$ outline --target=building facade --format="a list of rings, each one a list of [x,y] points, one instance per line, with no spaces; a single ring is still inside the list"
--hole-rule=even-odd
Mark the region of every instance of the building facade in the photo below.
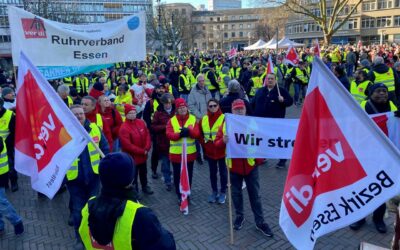
[[[194,30],[197,35],[194,40],[193,47],[202,50],[219,50],[226,51],[233,47],[240,49],[253,43],[261,38],[265,40],[267,38],[259,37],[256,31],[258,27],[270,13],[274,12],[276,8],[250,8],[248,9],[237,9],[214,11],[194,11],[193,14],[192,19]],[[283,35],[283,28],[281,33]]]
[[[356,43],[360,40],[365,44],[376,44],[381,42],[400,43],[400,0],[364,0],[358,7],[356,11],[351,17],[338,31],[333,37],[331,43],[338,44]],[[293,15],[286,24],[285,33],[287,37],[301,43],[311,44],[313,39],[317,38],[323,41],[323,35],[319,26],[310,18],[300,15]],[[343,14],[348,13],[352,4],[354,4],[355,0],[350,0],[348,5],[345,9]],[[311,9],[312,12],[320,17],[319,9]],[[327,10],[328,17],[333,8],[329,7]]]
[[[208,3],[208,10],[212,11],[215,10],[236,9],[241,9],[242,7],[242,1],[240,0],[209,0]]]

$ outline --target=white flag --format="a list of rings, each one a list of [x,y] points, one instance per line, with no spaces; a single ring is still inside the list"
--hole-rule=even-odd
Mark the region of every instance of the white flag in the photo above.
[[[90,140],[90,136],[47,81],[23,53],[21,53],[18,72],[16,118],[15,155],[15,167],[18,172],[31,177],[32,188],[52,198],[58,190],[62,182],[67,171],[73,162],[80,154]]]
[[[319,58],[314,58],[313,69],[305,102],[300,120],[291,162],[284,190],[280,213],[280,225],[290,242],[298,249],[312,249],[318,237],[344,227],[365,217],[400,191],[400,154],[398,150],[378,127],[360,107],[354,99]]]

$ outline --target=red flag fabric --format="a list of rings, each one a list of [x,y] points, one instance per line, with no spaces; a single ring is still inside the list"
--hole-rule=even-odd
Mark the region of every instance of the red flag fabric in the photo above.
[[[362,45],[362,41],[360,39],[357,44],[358,49],[361,49]]]
[[[313,69],[303,110],[300,120],[289,170],[283,193],[280,215],[280,225],[289,240],[295,248],[304,249],[312,249],[320,236],[346,226],[367,216],[387,200],[400,192],[400,171],[400,152],[370,118],[332,73],[319,58],[314,58]],[[381,191],[376,192],[375,187]]]
[[[181,199],[180,210],[183,214],[187,215],[189,212],[189,208],[188,197],[190,194],[190,186],[188,174],[187,163],[187,143],[186,138],[183,139],[182,148],[182,155],[181,166],[180,183],[180,187]]]
[[[320,50],[319,43],[318,39],[316,39],[314,45],[314,56],[320,57]]]
[[[284,60],[285,62],[294,66],[296,66],[299,62],[299,57],[294,47],[289,47]]]
[[[18,172],[30,176],[33,189],[42,193],[51,198],[55,195],[59,188],[67,171],[71,165],[73,160],[77,158],[89,141],[89,136],[72,113],[47,81],[22,52],[21,54],[18,73],[17,94],[16,126],[15,147],[15,167]]]
[[[273,75],[274,73],[274,66],[272,60],[272,56],[270,55],[269,54],[268,59],[266,70],[266,75],[264,79],[263,86],[266,86],[267,82],[267,75],[272,73]]]
[[[228,54],[229,58],[230,59],[236,56],[237,55],[237,51],[236,48],[233,47],[233,49],[232,47]]]

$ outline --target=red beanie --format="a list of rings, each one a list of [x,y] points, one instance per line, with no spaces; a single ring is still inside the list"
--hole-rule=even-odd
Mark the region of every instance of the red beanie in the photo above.
[[[125,104],[124,107],[125,116],[126,115],[131,111],[133,110],[136,111],[136,107],[130,104]]]
[[[175,101],[175,105],[176,109],[183,106],[187,107],[187,105],[186,101],[182,98],[177,98]]]
[[[240,99],[237,99],[233,101],[232,106],[232,110],[239,108],[245,108],[246,106],[244,101]]]

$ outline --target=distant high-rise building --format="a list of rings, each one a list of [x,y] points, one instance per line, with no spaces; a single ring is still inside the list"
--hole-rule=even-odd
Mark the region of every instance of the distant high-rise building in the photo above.
[[[240,9],[242,6],[242,1],[240,0],[209,0],[208,3],[208,10],[217,10],[234,9]]]

